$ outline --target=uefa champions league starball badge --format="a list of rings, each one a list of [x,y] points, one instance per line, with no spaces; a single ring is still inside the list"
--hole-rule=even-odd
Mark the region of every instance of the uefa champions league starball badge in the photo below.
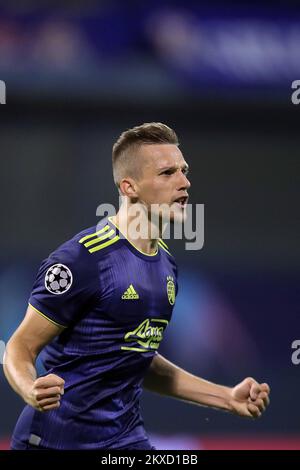
[[[45,278],[45,286],[48,291],[53,294],[58,295],[62,294],[68,291],[72,285],[73,279],[72,273],[68,267],[62,264],[55,264],[50,267],[47,271]]]

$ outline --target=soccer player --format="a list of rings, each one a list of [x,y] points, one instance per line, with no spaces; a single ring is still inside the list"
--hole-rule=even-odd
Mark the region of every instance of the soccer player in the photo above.
[[[184,220],[190,183],[187,177],[188,166],[180,150],[175,132],[162,123],[148,123],[123,132],[113,147],[113,176],[123,201],[116,216],[103,219],[97,226],[83,231],[59,247],[42,262],[30,298],[26,316],[7,344],[4,368],[9,383],[27,404],[17,422],[12,439],[12,449],[152,449],[140,415],[139,399],[143,388],[198,405],[216,408],[251,418],[258,418],[269,403],[269,385],[247,378],[233,388],[212,383],[193,375],[171,363],[156,352],[170,321],[177,291],[177,268],[173,257],[161,237],[167,211],[159,209],[157,223],[150,217],[152,208],[161,205],[169,209],[168,217],[173,221]],[[129,210],[139,205],[143,208],[148,236],[134,237],[129,229],[136,216]],[[46,372],[37,378],[35,362],[40,352]]]

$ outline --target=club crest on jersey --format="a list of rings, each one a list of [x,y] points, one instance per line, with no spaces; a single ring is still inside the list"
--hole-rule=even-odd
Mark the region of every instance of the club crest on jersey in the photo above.
[[[48,291],[53,294],[58,295],[62,294],[68,291],[72,285],[73,279],[72,273],[68,267],[62,264],[53,264],[47,271],[45,277],[45,286]]]
[[[172,276],[168,276],[167,279],[167,292],[169,303],[172,305],[174,305],[175,301],[175,287],[174,280]]]

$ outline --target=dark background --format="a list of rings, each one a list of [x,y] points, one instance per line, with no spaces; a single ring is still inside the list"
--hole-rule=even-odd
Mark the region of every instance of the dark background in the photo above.
[[[179,293],[173,319],[160,350],[166,357],[192,372],[219,383],[233,385],[247,376],[268,382],[272,389],[271,406],[261,420],[254,422],[145,393],[142,404],[146,426],[156,442],[180,448],[208,447],[206,439],[220,447],[229,435],[255,442],[277,442],[278,447],[293,442],[300,446],[299,366],[291,364],[292,342],[300,337],[299,305],[300,259],[299,236],[299,187],[300,107],[291,103],[291,82],[300,78],[300,11],[297,2],[240,4],[216,2],[199,6],[196,2],[152,2],[141,6],[139,2],[74,2],[73,6],[49,7],[47,2],[11,3],[9,7],[0,2],[0,78],[6,82],[7,104],[0,108],[1,177],[0,184],[2,209],[0,267],[0,340],[6,342],[22,318],[39,263],[55,247],[84,228],[97,223],[96,208],[103,202],[117,204],[118,200],[112,179],[111,148],[120,133],[131,126],[150,121],[162,121],[176,129],[184,156],[190,165],[191,203],[205,203],[205,245],[201,251],[185,251],[183,240],[170,241],[169,245],[179,264]],[[0,375],[0,439],[9,437],[23,404],[6,383],[1,368]]]

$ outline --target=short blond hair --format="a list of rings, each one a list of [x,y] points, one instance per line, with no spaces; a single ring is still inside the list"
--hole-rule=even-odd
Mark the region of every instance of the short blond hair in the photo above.
[[[112,164],[114,181],[118,188],[122,178],[126,176],[131,176],[135,177],[139,175],[140,166],[136,157],[137,151],[140,146],[144,144],[171,144],[179,146],[178,138],[174,130],[165,124],[158,122],[152,122],[136,126],[123,132],[113,146],[112,155]]]

